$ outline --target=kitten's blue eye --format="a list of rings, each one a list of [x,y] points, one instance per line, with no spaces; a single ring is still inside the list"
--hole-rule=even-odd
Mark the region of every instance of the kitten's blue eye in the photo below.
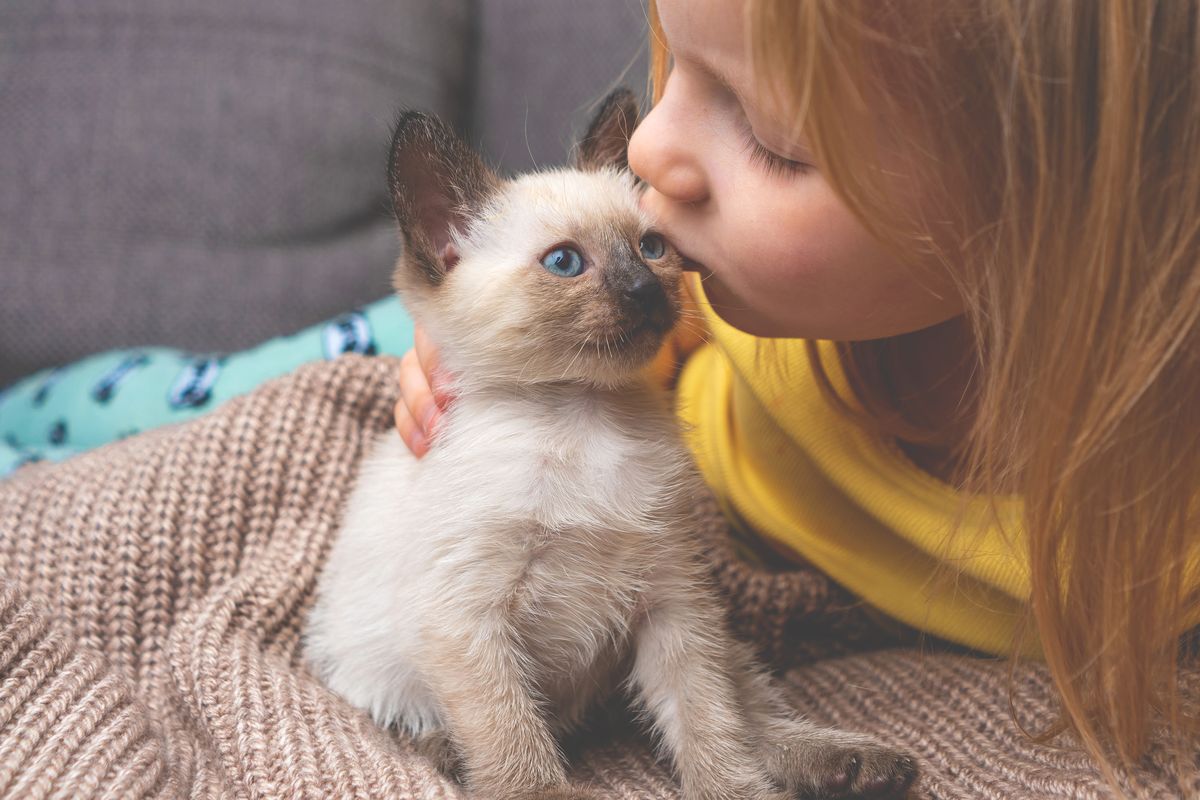
[[[561,277],[576,277],[584,271],[584,260],[578,251],[570,247],[562,246],[552,250],[544,256],[541,262],[544,267],[550,272]]]
[[[649,260],[656,260],[663,257],[666,247],[663,238],[657,234],[653,233],[648,233],[641,238],[639,244],[639,248],[643,257]]]

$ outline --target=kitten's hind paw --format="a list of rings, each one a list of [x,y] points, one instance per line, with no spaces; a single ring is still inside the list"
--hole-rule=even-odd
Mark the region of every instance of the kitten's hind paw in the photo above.
[[[800,723],[791,729],[791,736],[780,736],[780,729],[775,727],[776,736],[767,748],[767,768],[770,775],[798,798],[894,800],[905,797],[917,776],[917,764],[912,757],[886,747],[866,737],[859,737],[840,732],[816,729]]]

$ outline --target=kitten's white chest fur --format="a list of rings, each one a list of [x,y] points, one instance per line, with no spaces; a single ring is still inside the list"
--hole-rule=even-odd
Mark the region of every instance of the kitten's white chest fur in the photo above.
[[[428,659],[430,636],[484,637],[517,633],[539,694],[553,705],[561,728],[574,726],[595,694],[609,689],[628,650],[628,637],[657,564],[674,556],[674,532],[669,536],[697,483],[667,412],[646,389],[611,392],[565,384],[522,395],[514,391],[482,392],[461,397],[448,413],[434,449],[418,462],[393,431],[382,436],[364,461],[358,483],[348,503],[345,524],[330,555],[308,630],[308,655],[330,686],[383,724],[399,724],[417,734],[443,726],[444,721],[432,682],[443,666]],[[448,619],[468,620],[477,630],[443,630]]]

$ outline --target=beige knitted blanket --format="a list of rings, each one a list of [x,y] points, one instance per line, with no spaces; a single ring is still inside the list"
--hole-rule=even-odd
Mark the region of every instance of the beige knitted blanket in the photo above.
[[[301,369],[188,424],[152,432],[55,465],[27,466],[0,487],[0,797],[137,797],[141,796],[465,798],[464,789],[434,771],[402,738],[376,727],[309,676],[298,654],[302,625],[365,440],[390,424],[397,361],[349,356]],[[923,774],[913,795],[934,798],[1088,798],[1109,796],[1097,771],[1079,751],[1033,744],[1010,721],[1006,665],[961,655],[899,647],[871,625],[849,596],[811,569],[769,574],[736,559],[716,508],[708,508],[713,574],[729,599],[731,620],[781,670],[798,706],[817,721],[871,733],[918,756]],[[616,798],[674,798],[677,786],[636,729],[616,715],[569,745],[575,777]],[[1142,770],[1122,776],[1128,791],[1138,797],[1200,796],[1200,783],[1180,784],[1161,748],[1152,751]],[[1047,677],[1038,668],[1021,668],[1014,677],[1014,699],[1025,723],[1036,728],[1051,717]]]

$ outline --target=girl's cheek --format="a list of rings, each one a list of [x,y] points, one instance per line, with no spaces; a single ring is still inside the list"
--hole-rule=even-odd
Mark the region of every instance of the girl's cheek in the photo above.
[[[739,271],[763,274],[790,268],[800,258],[811,251],[816,236],[802,196],[756,179],[751,173],[733,181],[727,196],[717,198],[716,207],[720,209],[718,229],[722,232],[722,245]],[[752,165],[741,170],[753,169]]]

